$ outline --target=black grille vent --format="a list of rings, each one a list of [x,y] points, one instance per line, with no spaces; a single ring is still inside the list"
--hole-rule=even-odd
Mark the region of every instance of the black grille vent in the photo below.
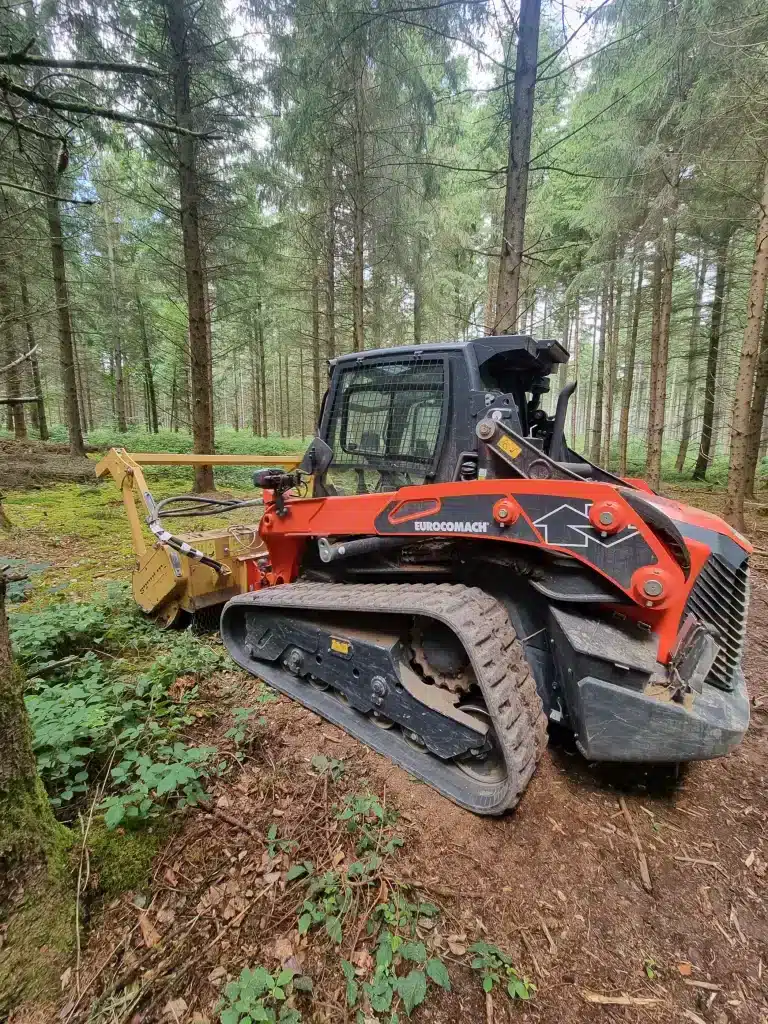
[[[721,648],[705,682],[724,690],[733,690],[734,676],[740,662],[744,643],[749,591],[748,562],[746,558],[739,567],[735,568],[718,554],[711,554],[696,579],[686,606],[686,612],[691,612],[704,624],[709,627]]]

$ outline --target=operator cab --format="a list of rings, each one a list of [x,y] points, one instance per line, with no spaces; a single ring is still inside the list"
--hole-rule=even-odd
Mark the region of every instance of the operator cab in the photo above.
[[[549,375],[570,356],[556,340],[538,341],[527,335],[486,336],[472,341],[374,350],[341,356],[329,362],[330,385],[323,402],[319,435],[333,450],[329,482],[336,493],[354,494],[395,490],[405,485],[512,475],[486,449],[474,431],[479,421],[488,415],[506,422],[518,434],[527,438],[552,458],[565,459],[569,465],[583,464],[586,474],[591,465],[566,448],[562,437],[567,401],[575,386],[562,390],[556,414],[550,417],[540,406],[542,396],[550,390]]]

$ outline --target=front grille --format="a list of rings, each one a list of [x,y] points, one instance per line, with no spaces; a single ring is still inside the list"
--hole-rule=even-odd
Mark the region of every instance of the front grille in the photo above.
[[[686,613],[693,613],[700,622],[709,628],[721,648],[705,682],[724,690],[733,690],[734,678],[740,663],[744,644],[749,592],[748,561],[746,557],[739,567],[735,568],[721,556],[712,553],[697,576],[686,606]]]

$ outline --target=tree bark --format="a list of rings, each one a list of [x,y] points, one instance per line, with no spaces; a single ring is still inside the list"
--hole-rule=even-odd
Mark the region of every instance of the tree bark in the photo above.
[[[193,450],[197,454],[213,454],[215,446],[210,379],[211,367],[206,290],[199,204],[198,140],[184,134],[176,140],[181,224],[187,292],[191,373]],[[184,0],[165,0],[169,40],[173,58],[172,80],[176,123],[184,129],[192,129],[191,72],[187,10]],[[195,466],[195,492],[215,490],[213,468],[209,466]]]
[[[757,466],[759,460],[760,446],[768,392],[768,306],[763,312],[763,320],[760,339],[760,345],[752,404],[750,414],[749,441],[747,459],[747,487],[746,496],[753,499],[755,495]]]
[[[619,428],[619,467],[618,474],[625,477],[627,470],[627,455],[630,413],[634,376],[636,349],[640,315],[641,311],[644,267],[644,258],[641,253],[639,262],[636,288],[634,294],[634,303],[630,296],[629,309],[632,320],[630,329],[627,336],[625,365],[622,386],[622,393]]]
[[[530,151],[537,71],[541,0],[521,0],[513,97],[510,115],[510,128],[505,203],[501,244],[501,261],[499,271],[494,334],[512,333],[517,323],[521,268],[523,259]]]
[[[608,280],[604,279],[602,292],[596,378],[595,387],[592,434],[589,459],[594,463],[599,463],[601,455],[602,433],[604,380],[606,348],[609,285]]]
[[[694,480],[704,480],[711,459],[719,351],[727,270],[730,231],[727,227],[722,233],[716,250],[716,274],[711,312],[703,412],[699,449],[693,475]]]
[[[676,461],[676,473],[683,473],[692,431],[692,423],[698,363],[702,296],[707,267],[707,261],[703,252],[699,252],[695,277],[694,302],[689,340],[687,373],[680,445]]]
[[[44,186],[50,194],[46,201],[46,210],[51,252],[54,293],[56,302],[61,376],[69,440],[70,453],[75,456],[85,456],[77,387],[74,347],[66,271],[66,261],[59,203],[55,197],[57,184],[56,164],[57,150],[52,142],[48,152],[44,175]]]
[[[760,337],[760,328],[768,282],[768,160],[764,168],[763,191],[760,203],[754,255],[750,284],[747,312],[733,407],[728,485],[725,509],[725,516],[734,528],[742,532],[745,528],[744,517],[744,502],[748,481],[748,456],[751,404]]]
[[[38,353],[34,352],[30,359],[34,391],[37,402],[35,407],[36,411],[36,425],[41,440],[49,440],[49,434],[41,378]],[[35,348],[36,341],[32,321],[32,315],[29,301],[26,277],[22,266],[20,265],[19,276],[22,311],[24,318],[29,352]]]

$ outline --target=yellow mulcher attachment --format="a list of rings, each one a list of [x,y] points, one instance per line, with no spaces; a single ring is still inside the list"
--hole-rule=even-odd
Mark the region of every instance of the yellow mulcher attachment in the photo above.
[[[186,466],[207,465],[279,466],[290,470],[300,463],[302,456],[208,455],[130,453],[114,447],[96,466],[96,475],[101,478],[110,473],[120,489],[130,526],[136,562],[132,578],[133,595],[142,610],[168,626],[179,625],[204,612],[213,620],[227,600],[250,589],[258,576],[258,559],[266,556],[266,548],[258,534],[258,521],[176,536],[167,530],[162,521],[167,518],[226,514],[231,511],[263,505],[262,498],[246,500],[184,495],[155,501],[148,487],[141,466],[146,465]],[[137,496],[147,510],[144,520],[154,540],[146,538],[137,503]]]

